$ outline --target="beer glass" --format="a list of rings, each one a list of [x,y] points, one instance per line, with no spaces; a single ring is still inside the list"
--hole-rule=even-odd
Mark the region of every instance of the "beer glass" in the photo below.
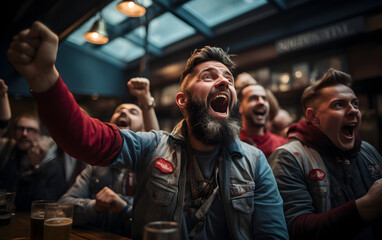
[[[143,236],[143,240],[180,240],[180,232],[178,224],[176,222],[168,221],[157,221],[155,222],[151,222],[145,225],[144,230]]]
[[[14,192],[0,192],[0,225],[5,225],[10,223],[12,214],[13,214],[14,208],[14,204],[16,193]]]
[[[44,240],[69,240],[72,226],[73,213],[74,205],[70,203],[63,203],[59,202],[57,203],[53,203],[46,205],[45,210],[44,233]]]
[[[31,207],[31,231],[30,236],[31,240],[43,240],[44,227],[45,213],[45,207],[46,205],[54,202],[53,200],[36,200],[32,202]]]

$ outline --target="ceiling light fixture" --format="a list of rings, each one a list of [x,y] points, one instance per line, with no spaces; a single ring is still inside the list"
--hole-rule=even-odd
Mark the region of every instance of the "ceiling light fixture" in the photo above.
[[[106,28],[106,24],[100,13],[100,16],[98,20],[94,22],[94,23],[91,29],[83,35],[83,37],[86,41],[94,44],[98,44],[100,45],[105,44],[109,41],[108,34]]]
[[[142,6],[137,3],[136,0],[130,0],[126,1],[123,1],[119,3],[116,7],[118,11],[130,17],[139,17],[143,16],[146,12],[146,11],[145,7]]]

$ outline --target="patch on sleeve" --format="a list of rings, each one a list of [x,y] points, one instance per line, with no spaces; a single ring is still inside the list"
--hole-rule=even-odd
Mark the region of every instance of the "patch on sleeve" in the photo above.
[[[157,158],[155,162],[155,168],[159,169],[162,173],[166,173],[167,174],[172,173],[174,172],[174,168],[171,162],[168,161],[162,158]]]
[[[255,188],[255,183],[250,183],[248,184],[232,184],[230,185],[230,189],[231,197],[235,197],[245,195],[246,193],[253,192]]]
[[[311,170],[309,174],[309,178],[313,181],[316,180],[320,180],[320,181],[324,179],[326,174],[325,173],[323,170],[319,169],[314,169],[312,170]]]

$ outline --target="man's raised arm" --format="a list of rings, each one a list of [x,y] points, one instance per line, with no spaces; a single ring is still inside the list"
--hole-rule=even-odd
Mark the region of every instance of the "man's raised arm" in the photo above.
[[[31,28],[20,32],[13,40],[8,51],[8,58],[18,72],[25,77],[37,104],[39,115],[44,124],[48,129],[54,139],[66,152],[74,157],[85,161],[93,165],[108,165],[118,153],[122,144],[122,140],[117,127],[111,124],[105,124],[96,119],[91,118],[84,114],[60,77],[55,65],[58,46],[58,36],[47,27],[40,22],[34,22]]]

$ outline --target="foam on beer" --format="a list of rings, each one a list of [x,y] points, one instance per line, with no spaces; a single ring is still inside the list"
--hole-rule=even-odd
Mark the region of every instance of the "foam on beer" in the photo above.
[[[53,226],[55,227],[60,226],[64,226],[72,224],[72,219],[68,218],[52,218],[47,220],[46,220],[44,224],[46,226]]]

